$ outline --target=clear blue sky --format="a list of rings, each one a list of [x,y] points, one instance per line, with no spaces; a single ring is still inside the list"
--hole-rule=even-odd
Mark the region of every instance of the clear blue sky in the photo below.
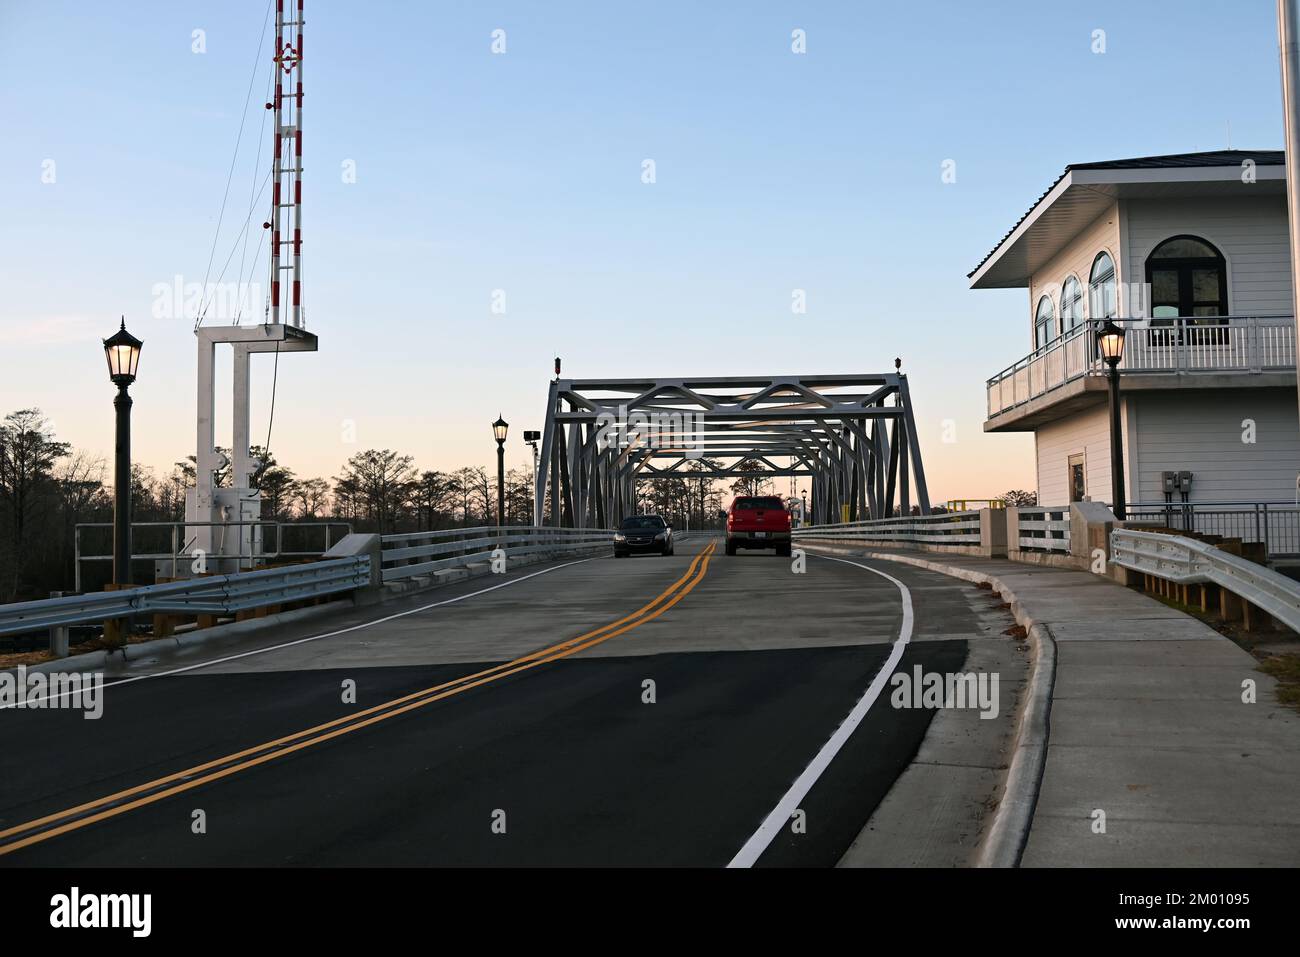
[[[346,456],[368,446],[401,448],[434,469],[492,461],[489,424],[500,410],[515,428],[508,464],[529,461],[518,433],[540,425],[553,354],[572,376],[884,371],[899,354],[910,374],[934,498],[986,496],[1033,484],[1031,438],[982,435],[984,380],[1029,350],[1025,292],[970,292],[964,277],[1067,163],[1225,147],[1272,148],[1282,143],[1274,4],[1268,0],[1100,2],[754,3],[365,3],[313,0],[307,9],[304,253],[308,326],[322,338],[319,355],[281,357],[273,452],[300,476],[333,475]],[[190,322],[150,318],[155,283],[203,280],[267,2],[0,2],[0,343],[6,344],[0,411],[36,404],[51,416],[61,436],[92,451],[111,452],[111,390],[96,339],[112,332],[119,312],[146,343],[135,399],[138,457],[161,470],[193,451],[194,346]],[[217,260],[221,264],[248,207],[266,71],[260,67]],[[257,365],[254,441],[264,440],[271,368]],[[791,290],[807,290],[807,315],[791,314]],[[505,289],[507,315],[490,313],[492,290]],[[807,54],[791,53],[792,29],[806,30]],[[507,54],[491,54],[491,32],[506,30]],[[357,445],[340,441],[344,419],[357,421]],[[957,183],[941,183],[943,160],[956,160]],[[193,29],[206,30],[206,53],[191,53]],[[657,183],[640,182],[645,158],[656,161]],[[956,443],[940,442],[944,419],[956,421]],[[1095,29],[1106,31],[1106,53],[1091,52]],[[341,181],[344,161],[356,161],[356,183]],[[55,183],[42,183],[45,160],[55,161]]]

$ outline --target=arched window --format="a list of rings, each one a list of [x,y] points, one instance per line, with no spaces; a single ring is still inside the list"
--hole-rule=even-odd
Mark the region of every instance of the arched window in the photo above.
[[[1055,324],[1055,311],[1051,298],[1044,294],[1039,300],[1035,315],[1035,322],[1034,345],[1036,350],[1042,348],[1056,337]]]
[[[1151,291],[1151,314],[1153,318],[1201,317],[1219,317],[1228,315],[1226,264],[1224,257],[1213,245],[1198,237],[1183,235],[1166,239],[1153,250],[1146,262],[1146,279]]]
[[[1096,320],[1115,318],[1117,314],[1116,278],[1114,264],[1109,254],[1103,251],[1097,255],[1091,269],[1089,283],[1089,314],[1091,319]]]
[[[1078,278],[1072,275],[1063,284],[1061,294],[1061,314],[1062,334],[1066,334],[1081,325],[1084,318],[1082,289]]]

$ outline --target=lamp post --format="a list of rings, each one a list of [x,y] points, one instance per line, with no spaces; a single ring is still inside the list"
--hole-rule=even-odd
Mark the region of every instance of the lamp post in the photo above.
[[[1300,314],[1300,242],[1300,163],[1291,161],[1300,155],[1300,4],[1295,0],[1277,0],[1278,32],[1281,72],[1285,156],[1287,157],[1286,174],[1293,315]],[[1300,336],[1300,322],[1295,335]]]
[[[1123,357],[1125,330],[1108,319],[1097,333],[1098,348],[1109,369],[1109,400],[1111,460],[1113,511],[1117,519],[1124,520],[1126,511],[1124,485],[1122,436],[1119,397],[1119,379],[1118,366]]]
[[[498,419],[492,425],[494,437],[498,446],[497,455],[498,463],[498,526],[504,526],[504,450],[508,429],[508,423],[499,415]]]
[[[807,493],[801,493],[802,499],[801,526],[808,524],[808,516]]]
[[[131,534],[130,415],[132,404],[128,389],[136,377],[142,342],[126,331],[123,317],[119,331],[103,343],[111,380],[119,388],[114,403],[116,413],[114,485],[115,489],[113,567],[113,583],[120,586],[131,583]]]

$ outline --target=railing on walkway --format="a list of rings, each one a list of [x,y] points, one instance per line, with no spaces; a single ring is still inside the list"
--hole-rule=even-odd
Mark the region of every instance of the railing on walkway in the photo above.
[[[924,516],[908,516],[848,523],[809,526],[792,532],[794,539],[854,542],[947,545],[980,545],[980,511],[973,510]]]
[[[1070,553],[1070,506],[1043,506],[1021,507],[1015,510],[1015,525],[1008,528],[1008,541],[1020,550]]]
[[[580,529],[531,526],[485,526],[388,535],[382,536],[382,578],[384,582],[421,575],[428,575],[440,570],[491,560],[493,553],[498,547],[504,549],[508,557],[538,553],[561,553],[612,544],[614,531],[605,529]]]
[[[1238,502],[1151,503],[1130,504],[1127,511],[1127,525],[1154,525],[1175,530],[1240,539],[1248,543],[1263,543],[1270,559],[1300,557],[1300,507],[1293,503],[1260,503]]]
[[[201,577],[177,582],[82,595],[0,605],[0,635],[23,633],[76,624],[96,623],[142,613],[164,613],[228,615],[254,608],[282,604],[354,590],[370,584],[370,556],[362,555],[249,572]]]
[[[1295,370],[1296,360],[1294,323],[1291,317],[1212,317],[1119,321],[1128,329],[1120,372],[1191,374],[1234,372],[1254,373]],[[1104,374],[1106,370],[1095,348],[1096,322],[1087,322],[1048,343],[987,381],[987,413],[990,418],[1083,376]]]
[[[169,521],[132,523],[133,545],[153,546],[154,551],[133,553],[132,561],[171,561],[171,578],[178,578],[183,567],[189,564],[197,528],[212,528],[222,538],[237,544],[238,555],[221,555],[233,561],[237,556],[239,567],[251,570],[260,562],[315,558],[325,554],[336,541],[352,531],[351,523],[343,521],[289,522],[261,520],[253,522],[205,522]],[[112,523],[79,523],[74,527],[75,591],[82,591],[82,562],[111,562]],[[103,538],[109,554],[82,554],[83,530],[107,530]],[[310,540],[318,534],[321,547],[317,549]]]
[[[1205,543],[1180,536],[1121,528],[1111,532],[1112,561],[1123,567],[1179,584],[1214,583],[1268,613],[1294,630],[1300,631],[1300,583],[1268,568]]]

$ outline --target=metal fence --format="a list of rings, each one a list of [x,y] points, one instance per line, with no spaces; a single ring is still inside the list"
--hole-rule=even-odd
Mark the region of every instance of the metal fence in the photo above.
[[[257,521],[253,522],[212,522],[162,521],[131,523],[133,544],[155,550],[132,553],[132,561],[171,561],[171,577],[178,578],[183,566],[188,564],[195,536],[191,529],[208,528],[218,529],[234,543],[239,543],[240,555],[218,556],[234,561],[237,556],[241,568],[253,569],[260,561],[315,558],[326,553],[336,541],[352,531],[352,523],[339,521],[302,522]],[[79,523],[74,527],[75,591],[82,591],[82,562],[111,562],[112,523]],[[109,553],[101,554],[83,554],[83,536],[92,537],[94,529],[107,532],[102,536]],[[250,543],[250,551],[243,551],[244,542]]]
[[[980,511],[972,510],[931,515],[889,518],[850,523],[819,525],[794,530],[792,534],[795,539],[853,542],[912,544],[925,544],[947,546],[980,544]]]
[[[1128,506],[1126,521],[1127,525],[1153,525],[1175,530],[1240,539],[1249,543],[1264,543],[1269,559],[1300,557],[1300,507],[1293,503],[1258,503],[1226,502],[1162,503],[1139,503]]]
[[[1008,528],[1008,540],[1020,550],[1070,553],[1070,506],[1065,506],[1035,507],[1019,507],[1015,513],[1016,519],[1015,526]]]
[[[1180,536],[1122,528],[1111,533],[1112,561],[1120,566],[1180,584],[1213,583],[1229,591],[1268,613],[1294,630],[1300,631],[1300,583],[1268,568],[1200,541]]]
[[[0,605],[0,635],[38,631],[67,625],[96,623],[139,614],[165,613],[227,615],[246,610],[351,591],[369,584],[371,561],[368,554],[256,571],[196,578],[184,581],[65,597]]]
[[[388,535],[382,537],[382,580],[387,582],[419,575],[429,575],[441,570],[491,560],[494,551],[500,547],[510,556],[544,553],[560,553],[593,548],[612,543],[614,531],[606,529],[579,529],[536,526],[485,526]]]

